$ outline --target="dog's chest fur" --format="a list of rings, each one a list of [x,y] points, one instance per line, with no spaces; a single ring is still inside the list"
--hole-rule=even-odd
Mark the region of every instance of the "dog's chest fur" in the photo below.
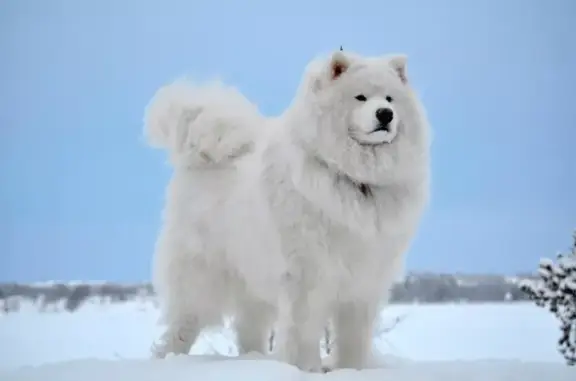
[[[382,288],[378,283],[380,279],[390,278],[391,263],[397,263],[403,256],[415,228],[419,215],[421,196],[418,192],[388,192],[384,189],[358,189],[358,202],[372,212],[377,211],[380,232],[375,235],[365,234],[329,217],[324,211],[304,196],[294,184],[290,166],[276,162],[263,170],[262,185],[267,196],[272,218],[280,234],[283,254],[287,259],[293,275],[304,281],[315,282],[334,285],[334,291],[346,299],[369,293]],[[336,185],[333,192],[339,192]]]

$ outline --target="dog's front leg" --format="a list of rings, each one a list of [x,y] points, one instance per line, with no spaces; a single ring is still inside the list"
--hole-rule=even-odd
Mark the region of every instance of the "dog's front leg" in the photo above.
[[[322,365],[320,351],[320,340],[326,324],[328,313],[328,305],[319,287],[309,287],[311,283],[289,274],[285,283],[284,294],[281,304],[279,338],[278,344],[280,357],[283,361],[296,366],[304,371],[315,372],[322,372]]]
[[[360,301],[342,303],[337,306],[335,317],[336,351],[336,368],[340,369],[345,368],[362,369],[367,366],[371,352],[373,330],[374,324],[378,309],[378,304],[376,301],[372,302]]]

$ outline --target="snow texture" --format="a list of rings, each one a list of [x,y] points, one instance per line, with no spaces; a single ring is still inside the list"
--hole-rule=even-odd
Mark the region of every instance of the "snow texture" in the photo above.
[[[576,374],[575,370],[559,364],[545,363],[525,363],[517,361],[435,362],[403,363],[389,366],[384,369],[369,369],[360,371],[344,369],[325,374],[317,374],[305,373],[292,366],[282,363],[248,356],[229,360],[218,356],[178,356],[160,360],[125,360],[121,361],[101,360],[79,360],[24,369],[6,374],[0,374],[2,381],[148,381],[233,381],[237,380],[264,381],[306,381],[311,380],[354,381],[463,381],[540,381],[547,379],[558,381],[574,381]]]
[[[576,368],[566,366],[554,345],[557,328],[555,317],[529,303],[493,304],[395,305],[382,312],[380,332],[394,326],[391,331],[374,337],[374,349],[380,353],[373,366],[380,368],[359,371],[340,370],[326,374],[308,374],[288,365],[254,355],[237,357],[233,331],[227,328],[206,333],[193,348],[190,356],[173,356],[164,360],[149,360],[149,346],[161,328],[157,326],[158,311],[151,302],[134,302],[112,305],[89,304],[74,313],[39,313],[31,306],[23,306],[21,312],[0,316],[0,381],[115,381],[246,380],[255,381],[268,380],[281,381],[285,380],[396,381],[501,381],[576,380]]]

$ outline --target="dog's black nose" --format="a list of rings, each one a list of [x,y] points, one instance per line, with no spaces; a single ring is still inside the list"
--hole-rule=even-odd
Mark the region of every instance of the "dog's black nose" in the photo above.
[[[386,126],[393,120],[394,116],[394,115],[393,111],[389,108],[380,108],[378,109],[377,109],[375,114],[378,121],[381,125]]]

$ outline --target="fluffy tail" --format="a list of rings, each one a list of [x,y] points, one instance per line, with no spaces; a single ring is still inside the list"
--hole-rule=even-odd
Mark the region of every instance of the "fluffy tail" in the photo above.
[[[145,115],[145,133],[148,143],[154,147],[166,149],[170,154],[173,163],[198,166],[232,163],[235,159],[252,151],[255,143],[256,135],[263,124],[263,119],[256,107],[234,88],[225,86],[218,82],[197,86],[185,80],[179,80],[159,89],[154,96],[147,107]]]

